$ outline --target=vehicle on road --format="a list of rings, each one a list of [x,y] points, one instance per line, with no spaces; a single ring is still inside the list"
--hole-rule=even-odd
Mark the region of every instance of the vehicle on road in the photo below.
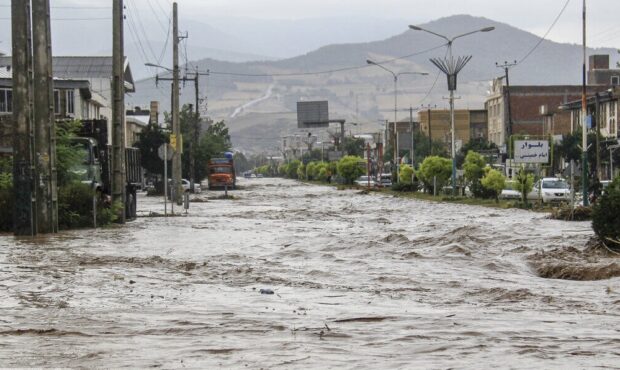
[[[384,173],[379,176],[379,180],[377,182],[377,186],[382,187],[391,187],[392,185],[392,175],[389,173]]]
[[[212,158],[208,163],[208,187],[210,191],[217,188],[222,188],[235,189],[236,183],[236,177],[235,173],[232,153],[227,152],[223,158]]]
[[[187,192],[191,192],[191,188],[190,185],[191,185],[190,181],[186,179],[182,179],[182,186],[184,191]],[[197,194],[201,193],[201,186],[199,182],[195,182],[194,185],[194,189],[193,193]]]
[[[361,176],[353,182],[357,185],[360,186],[369,187],[367,186],[374,187],[376,186],[376,182],[375,182],[373,177],[364,175],[365,176]]]
[[[113,170],[112,165],[112,145],[108,141],[108,131],[107,120],[84,120],[78,137],[71,139],[73,143],[83,149],[83,161],[71,170],[79,177],[81,182],[89,184],[103,196],[111,197],[112,193]],[[125,212],[126,218],[131,219],[136,218],[137,200],[136,191],[142,187],[142,175],[140,151],[136,148],[128,147],[125,151]]]
[[[543,178],[535,183],[532,191],[526,196],[530,200],[540,200],[544,203],[552,203],[569,202],[571,198],[571,192],[570,187],[564,179],[553,177],[555,178]]]
[[[512,200],[520,200],[521,198],[521,192],[515,189],[516,182],[514,181],[506,181],[504,189],[502,191],[499,196],[499,199]]]

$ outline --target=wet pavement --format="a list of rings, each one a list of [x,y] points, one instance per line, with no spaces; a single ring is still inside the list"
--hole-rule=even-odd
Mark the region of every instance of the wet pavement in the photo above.
[[[283,179],[243,179],[234,199],[215,199],[222,192],[205,192],[198,197],[207,202],[193,202],[187,217],[147,217],[150,212],[164,212],[161,198],[139,198],[141,218],[122,227],[64,232],[52,237],[18,240],[8,235],[0,236],[0,367],[62,367],[319,368],[564,368],[620,367],[620,265],[617,259],[584,247],[592,234],[590,223],[547,220],[545,214],[395,198],[387,195],[307,185]],[[271,289],[275,294],[261,294],[260,289]]]

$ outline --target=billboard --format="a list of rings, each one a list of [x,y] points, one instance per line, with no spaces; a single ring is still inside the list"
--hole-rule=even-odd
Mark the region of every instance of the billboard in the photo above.
[[[549,163],[550,157],[549,142],[546,140],[514,140],[514,162],[519,163],[543,163],[541,164]]]
[[[304,102],[297,102],[297,108],[298,128],[310,128],[329,127],[328,101],[306,101]]]

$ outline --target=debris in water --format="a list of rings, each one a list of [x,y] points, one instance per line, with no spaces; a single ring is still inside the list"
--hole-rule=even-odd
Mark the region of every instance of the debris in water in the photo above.
[[[273,295],[274,293],[274,291],[270,289],[260,289],[260,294]]]

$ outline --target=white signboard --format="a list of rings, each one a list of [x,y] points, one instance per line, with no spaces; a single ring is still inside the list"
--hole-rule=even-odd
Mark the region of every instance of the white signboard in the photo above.
[[[549,163],[550,156],[549,143],[547,140],[519,140],[514,142],[514,162],[519,163]]]

